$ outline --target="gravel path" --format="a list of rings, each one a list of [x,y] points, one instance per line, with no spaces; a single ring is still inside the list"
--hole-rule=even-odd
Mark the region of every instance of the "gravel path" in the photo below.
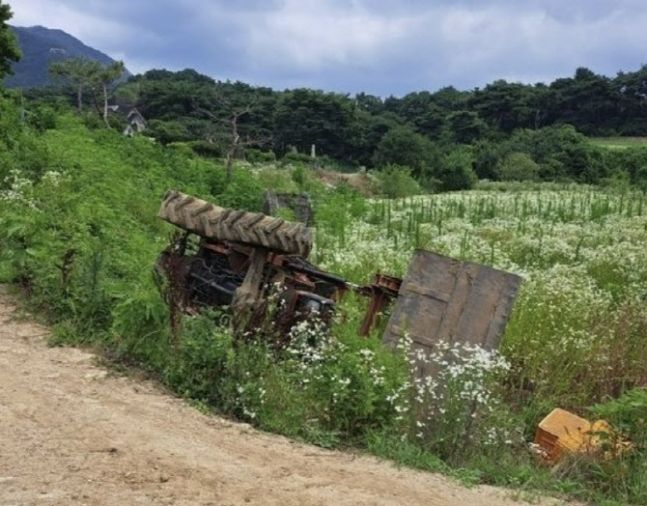
[[[0,505],[259,505],[350,505],[501,506],[519,504],[507,492],[487,487],[467,489],[443,476],[403,469],[374,458],[316,448],[254,430],[247,425],[205,415],[150,382],[112,374],[96,364],[93,354],[73,348],[51,348],[46,345],[47,328],[15,318],[15,309],[6,295],[0,295]]]

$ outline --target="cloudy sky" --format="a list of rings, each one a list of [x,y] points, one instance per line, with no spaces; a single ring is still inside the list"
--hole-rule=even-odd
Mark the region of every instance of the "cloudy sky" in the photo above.
[[[218,79],[240,80],[281,89],[304,86],[351,93],[363,91],[384,96],[451,85],[464,89],[481,86],[498,78],[526,82],[549,81],[557,77],[572,75],[577,66],[586,66],[599,73],[613,75],[620,70],[634,70],[647,61],[647,0],[174,0],[8,0],[15,14],[11,24],[22,26],[41,25],[64,30],[117,59],[123,59],[134,73],[153,68],[181,69],[190,67]]]

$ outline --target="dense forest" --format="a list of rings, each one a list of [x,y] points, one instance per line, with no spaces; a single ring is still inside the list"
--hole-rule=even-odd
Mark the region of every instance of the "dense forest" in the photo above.
[[[386,99],[362,93],[352,96],[309,89],[276,91],[239,82],[217,81],[191,70],[180,71],[152,70],[114,87],[113,100],[123,113],[137,107],[148,122],[148,134],[165,144],[183,141],[205,156],[245,158],[252,162],[284,157],[306,161],[314,149],[321,163],[335,164],[342,169],[403,167],[427,190],[453,190],[471,187],[476,179],[576,181],[596,184],[614,178],[644,186],[647,180],[647,156],[642,148],[611,152],[592,145],[587,136],[647,135],[647,70],[646,66],[635,72],[620,73],[614,79],[598,75],[585,68],[578,68],[573,77],[557,79],[549,85],[512,83],[501,80],[472,91],[459,91],[450,87],[433,92],[423,91]],[[40,102],[68,96],[72,103],[75,99],[74,89],[63,86],[27,91],[27,96]],[[119,126],[119,113],[112,120]]]

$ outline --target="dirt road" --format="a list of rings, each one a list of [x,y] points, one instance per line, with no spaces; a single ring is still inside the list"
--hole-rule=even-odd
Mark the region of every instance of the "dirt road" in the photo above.
[[[369,457],[322,450],[263,433],[217,417],[204,415],[151,383],[114,375],[98,366],[92,354],[72,348],[49,348],[46,343],[47,328],[15,319],[15,309],[5,295],[0,295],[0,505],[247,505],[406,505],[445,506],[518,504],[506,492],[486,487],[468,489],[437,475],[401,469]]]

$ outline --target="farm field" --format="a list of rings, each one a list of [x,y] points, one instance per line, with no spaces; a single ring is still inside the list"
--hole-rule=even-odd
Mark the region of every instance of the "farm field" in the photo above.
[[[433,386],[414,385],[419,403],[438,402],[428,426],[419,423],[409,434],[434,453],[462,463],[479,461],[493,449],[495,454],[507,446],[510,455],[518,454],[532,437],[538,420],[554,407],[570,409],[586,416],[610,415],[613,410],[623,411],[620,405],[603,405],[619,393],[647,384],[647,357],[642,344],[647,334],[647,222],[644,193],[613,194],[591,188],[576,186],[529,191],[474,191],[368,203],[363,215],[345,222],[340,218],[320,227],[315,257],[326,267],[359,282],[375,270],[403,274],[413,249],[420,247],[465,260],[483,263],[519,274],[525,279],[498,357],[480,357],[463,370],[443,372],[440,383],[452,385],[453,395],[438,401]],[[479,399],[480,415],[468,421],[460,417],[462,401]],[[636,464],[645,473],[645,460],[606,464],[622,474]],[[501,467],[490,476],[495,480],[513,471],[504,467],[508,461],[504,450],[497,460]],[[636,475],[635,481],[623,483],[629,489],[644,495],[643,480]],[[457,443],[467,437],[474,445],[469,450]],[[442,355],[430,358],[444,364]],[[407,409],[418,410],[414,405],[404,404]]]

